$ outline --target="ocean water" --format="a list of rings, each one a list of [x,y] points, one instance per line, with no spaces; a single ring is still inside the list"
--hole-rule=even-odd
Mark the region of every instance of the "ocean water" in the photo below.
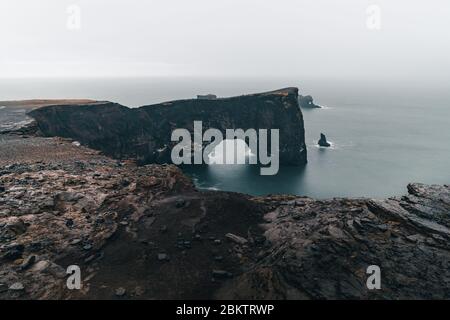
[[[325,108],[303,110],[308,151],[308,164],[303,167],[281,167],[276,176],[260,176],[258,166],[246,165],[221,165],[184,167],[185,172],[191,176],[200,188],[241,192],[255,195],[285,193],[324,198],[343,196],[360,197],[384,197],[405,194],[407,182],[450,184],[450,89],[444,84],[395,82],[331,79],[287,79],[177,78],[99,79],[0,79],[0,101],[5,100],[41,98],[86,98],[115,101],[131,107],[177,99],[194,97],[198,94],[212,93],[221,96],[229,96],[266,91],[289,86],[297,86],[302,94],[310,94],[315,98],[315,102]],[[317,141],[322,131],[333,146],[327,149],[317,147]]]

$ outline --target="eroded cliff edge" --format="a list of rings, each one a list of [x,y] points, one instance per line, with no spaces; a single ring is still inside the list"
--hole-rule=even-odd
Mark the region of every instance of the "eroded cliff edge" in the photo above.
[[[27,138],[15,135],[0,137],[0,298],[101,299],[193,299],[197,298],[296,299],[392,299],[405,298],[450,299],[450,186],[409,184],[407,196],[385,200],[340,198],[320,200],[297,196],[280,196],[254,197],[228,192],[198,192],[190,181],[177,167],[170,165],[137,166],[133,163],[114,160],[60,138]],[[82,290],[67,290],[65,268],[70,265],[81,266]],[[366,269],[370,264],[381,267],[381,290],[368,290]]]
[[[177,143],[170,140],[173,129],[182,128],[188,129],[192,134],[194,121],[202,121],[204,130],[211,128],[219,129],[225,136],[225,129],[280,129],[280,165],[301,165],[307,162],[303,116],[298,103],[298,88],[287,88],[269,92],[209,100],[195,99],[174,101],[131,109],[116,103],[107,102],[83,105],[50,106],[31,111],[29,115],[34,118],[41,133],[45,136],[57,136],[71,138],[117,159],[137,159],[140,164],[159,163],[171,163],[171,149]]]

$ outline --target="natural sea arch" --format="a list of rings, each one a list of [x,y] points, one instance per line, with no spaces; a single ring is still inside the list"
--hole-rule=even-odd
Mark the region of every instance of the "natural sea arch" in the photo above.
[[[244,140],[240,139],[225,139],[216,146],[212,152],[208,155],[209,161],[209,165],[223,165],[244,164],[249,163],[249,158],[256,156],[254,152],[250,149]]]

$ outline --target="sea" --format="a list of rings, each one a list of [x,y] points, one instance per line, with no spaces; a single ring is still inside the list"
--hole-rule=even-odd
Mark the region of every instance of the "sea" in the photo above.
[[[322,109],[302,109],[305,125],[308,163],[302,167],[282,166],[275,176],[261,176],[257,165],[196,165],[182,168],[201,189],[233,191],[255,195],[278,194],[294,194],[322,199],[336,197],[360,197],[381,198],[404,195],[409,182],[420,182],[430,184],[450,184],[450,88],[447,84],[424,81],[405,81],[358,79],[283,77],[263,77],[253,78],[231,77],[149,77],[145,78],[82,78],[60,79],[52,78],[0,79],[0,101],[10,100],[64,98],[84,98],[114,101],[130,107],[134,107],[178,99],[193,98],[200,94],[213,94],[223,97],[262,92],[292,86],[298,87],[301,94],[313,96],[316,104],[321,105]],[[322,132],[333,145],[329,148],[321,148],[316,144]]]

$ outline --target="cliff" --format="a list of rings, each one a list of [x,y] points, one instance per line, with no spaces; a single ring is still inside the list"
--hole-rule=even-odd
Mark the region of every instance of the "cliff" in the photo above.
[[[298,102],[298,88],[287,88],[270,92],[210,100],[196,99],[174,101],[131,109],[116,103],[107,102],[85,105],[81,104],[58,106],[49,106],[31,111],[29,115],[34,118],[41,133],[45,136],[57,136],[71,138],[114,158],[123,159],[135,158],[140,164],[157,163],[170,163],[171,148],[177,143],[171,142],[171,132],[177,128],[184,128],[193,133],[193,121],[202,121],[204,130],[211,128],[219,129],[225,135],[225,129],[280,129],[280,164],[291,165],[305,164],[307,160],[303,118]]]

